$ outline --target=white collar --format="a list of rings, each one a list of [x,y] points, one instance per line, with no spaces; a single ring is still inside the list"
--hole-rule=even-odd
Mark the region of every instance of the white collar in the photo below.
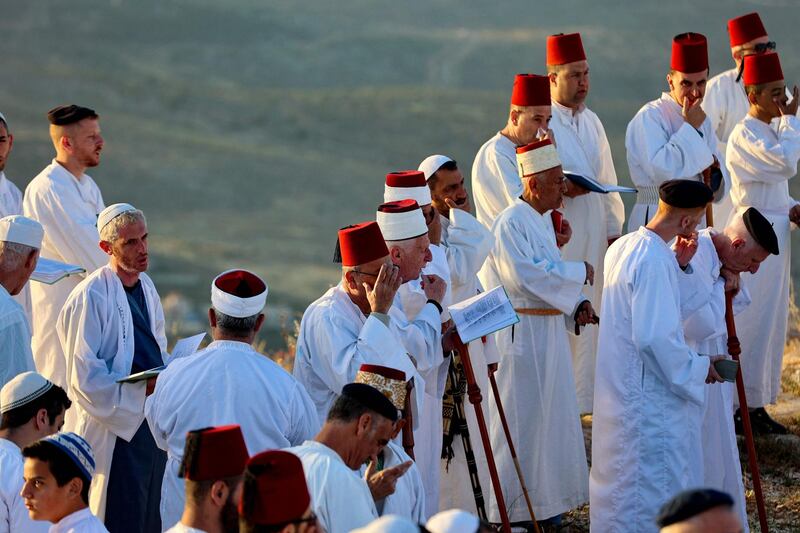
[[[245,342],[233,340],[224,340],[215,340],[210,343],[206,348],[207,351],[214,349],[224,348],[239,351],[244,351],[248,352],[255,351],[251,344]]]
[[[63,518],[57,523],[52,525],[49,532],[54,533],[60,531],[66,531],[71,527],[76,525],[86,520],[94,517],[90,509],[86,507]]]
[[[586,109],[586,105],[583,103],[580,104],[577,110],[573,112],[572,108],[561,104],[552,98],[551,102],[552,104],[552,108],[558,112],[571,118],[576,118],[580,114]]]
[[[662,95],[660,99],[661,100],[668,103],[668,106],[670,102],[673,107],[673,110],[682,110],[681,106],[677,103],[669,92],[662,92]]]
[[[20,448],[17,444],[12,441],[5,438],[0,438],[0,449],[13,453],[21,458],[22,457]]]

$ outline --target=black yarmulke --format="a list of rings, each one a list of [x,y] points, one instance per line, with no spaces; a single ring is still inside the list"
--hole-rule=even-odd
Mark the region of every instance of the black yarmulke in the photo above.
[[[394,422],[398,420],[398,410],[386,396],[377,389],[369,385],[361,383],[351,383],[344,386],[341,394],[357,401],[369,409],[372,410]]]
[[[684,521],[711,509],[721,506],[732,507],[734,503],[733,499],[726,493],[712,489],[693,489],[678,494],[662,506],[656,518],[656,524],[661,528]]]
[[[779,255],[779,249],[778,240],[772,225],[757,209],[750,207],[743,213],[743,220],[746,228],[755,241],[762,247],[770,253],[774,255]]]
[[[712,190],[702,182],[684,179],[675,179],[663,182],[659,188],[659,196],[660,200],[669,205],[678,208],[690,209],[704,207],[712,200],[713,194]]]
[[[58,106],[50,110],[47,115],[49,121],[52,125],[63,126],[73,124],[87,118],[98,118],[97,113],[92,109],[72,104],[73,105],[64,105]]]

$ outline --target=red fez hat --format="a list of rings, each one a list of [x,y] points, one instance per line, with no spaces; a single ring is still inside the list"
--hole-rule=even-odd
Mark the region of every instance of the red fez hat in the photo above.
[[[548,35],[546,46],[546,65],[561,65],[579,61],[586,60],[586,56],[583,47],[581,37],[579,33]]]
[[[381,230],[377,222],[370,221],[348,226],[339,230],[334,262],[341,262],[344,266],[351,267],[365,264],[389,255]]]
[[[549,77],[532,74],[516,74],[514,82],[511,100],[511,105],[522,106],[551,106],[550,93]]]
[[[746,43],[760,37],[767,36],[767,33],[758,13],[754,12],[736,18],[730,19],[727,26],[730,40],[730,46],[733,47]]]
[[[758,85],[778,81],[784,79],[778,54],[774,52],[769,52],[762,54],[752,54],[744,57],[743,81],[746,86],[751,85]]]
[[[180,476],[193,481],[212,481],[242,475],[249,456],[240,426],[235,424],[226,426],[212,427],[188,432],[186,438],[183,458],[179,472]]]
[[[419,187],[426,187],[427,183],[423,172],[415,170],[409,170],[405,171],[402,171],[387,173],[385,185],[392,187],[404,188]]]
[[[676,36],[673,40],[672,48],[671,65],[672,70],[684,73],[695,73],[704,71],[709,68],[706,36],[698,33],[688,32]]]
[[[244,490],[239,506],[239,513],[248,523],[258,525],[277,525],[299,519],[307,510],[311,502],[301,460],[289,451],[271,450],[254,455],[247,463]]]

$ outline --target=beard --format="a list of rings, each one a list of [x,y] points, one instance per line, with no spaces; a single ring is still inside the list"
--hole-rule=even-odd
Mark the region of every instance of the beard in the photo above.
[[[222,530],[226,533],[237,533],[239,530],[239,517],[237,505],[231,494],[220,512],[220,519]]]

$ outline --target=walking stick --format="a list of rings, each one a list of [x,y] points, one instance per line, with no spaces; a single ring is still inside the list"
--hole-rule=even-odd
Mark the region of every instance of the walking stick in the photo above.
[[[483,411],[480,405],[482,400],[481,391],[476,382],[474,371],[467,346],[462,341],[455,329],[452,336],[455,349],[459,353],[467,383],[467,391],[469,400],[474,408],[483,446],[487,460],[490,476],[496,497],[502,524],[502,533],[511,533],[511,527],[493,454]]]
[[[536,533],[540,533],[539,527],[536,519],[522,470],[515,449],[510,431],[507,422],[493,371],[489,375],[490,381],[496,403],[497,410],[501,420],[503,428],[508,444],[510,453],[513,460],[523,493]]]
[[[761,532],[768,533],[768,528],[766,512],[754,442],[747,404],[744,384],[740,364],[736,379],[740,410],[748,453],[748,460],[752,475]],[[738,362],[741,349],[736,332],[733,310],[733,292],[726,292],[726,309],[725,316],[728,339],[727,344],[729,353],[733,359]]]
[[[402,431],[402,443],[404,450],[411,459],[415,461],[414,450],[413,419],[411,404],[411,396],[413,389],[413,381],[409,381],[406,385],[407,392],[404,409],[404,417],[406,421]]]

